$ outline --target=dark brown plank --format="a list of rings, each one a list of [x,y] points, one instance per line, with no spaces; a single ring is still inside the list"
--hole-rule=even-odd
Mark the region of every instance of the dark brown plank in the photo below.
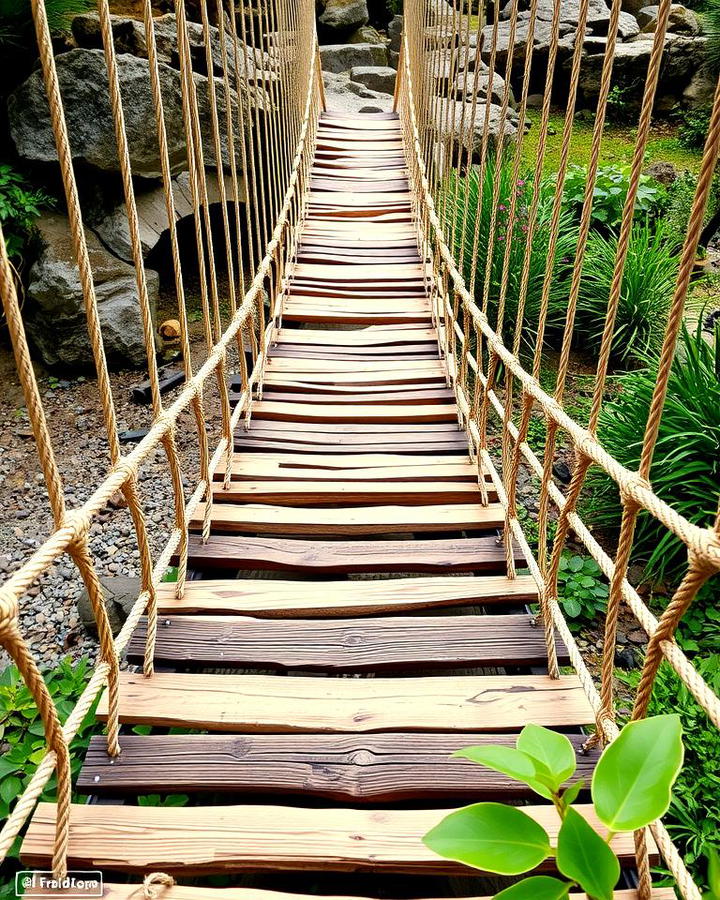
[[[90,792],[118,794],[219,791],[240,794],[289,794],[317,796],[348,803],[394,802],[415,799],[445,799],[459,802],[483,799],[516,799],[536,796],[523,784],[470,761],[451,757],[452,752],[467,746],[486,744],[515,746],[515,734],[417,734],[389,733],[365,736],[327,735],[230,735],[122,736],[122,754],[114,760],[108,757],[105,736],[93,736],[78,782],[78,789]],[[577,734],[568,736],[577,751],[577,775],[589,784],[599,753],[596,749],[582,755],[581,748],[587,736]]]
[[[262,620],[237,616],[163,616],[159,623],[154,656],[155,660],[177,664],[253,667],[283,670],[294,669],[315,670],[333,673],[473,666],[543,666],[547,658],[543,627],[537,627],[529,615],[406,617],[329,620],[312,619]],[[126,652],[132,662],[142,661],[145,650],[146,622],[144,618],[134,633]],[[563,666],[569,661],[564,645],[558,641],[558,655]]]
[[[189,539],[189,561],[193,567],[224,570],[250,569],[318,573],[403,572],[407,573],[470,572],[504,572],[506,567],[504,547],[492,536],[458,539],[422,540],[328,541],[221,535],[211,535],[207,543],[203,544],[201,536],[190,534]],[[516,550],[517,564],[524,565],[523,556]],[[178,564],[175,556],[172,564]]]

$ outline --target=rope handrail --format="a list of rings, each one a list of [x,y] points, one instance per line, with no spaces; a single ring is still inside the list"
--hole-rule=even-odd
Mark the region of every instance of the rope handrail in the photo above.
[[[463,102],[463,126],[458,137],[458,173],[449,188],[450,154],[439,160],[432,143],[448,124],[437,118],[437,110],[453,96],[451,79],[436,79],[438,33],[430,26],[447,27],[449,14],[442,4],[407,2],[396,105],[403,123],[410,180],[414,186],[419,242],[425,252],[428,288],[435,304],[435,320],[445,340],[439,340],[439,351],[445,355],[464,427],[478,462],[478,479],[482,489],[484,467],[506,512],[505,539],[509,572],[514,573],[511,539],[516,539],[540,591],[551,675],[554,667],[554,628],[566,645],[589,701],[597,713],[597,734],[591,740],[612,740],[619,732],[614,720],[612,676],[618,603],[623,599],[650,638],[633,717],[645,715],[660,660],[665,658],[715,725],[720,728],[720,701],[672,637],[683,614],[700,586],[720,569],[720,514],[713,527],[701,528],[658,497],[647,479],[689,281],[689,261],[694,259],[712,175],[720,151],[720,84],[718,88],[661,356],[660,371],[644,440],[643,461],[638,473],[622,465],[607,452],[595,433],[609,358],[609,350],[670,7],[662,2],[650,59],[628,194],[625,205],[589,426],[583,427],[567,414],[561,402],[574,320],[573,298],[578,293],[582,269],[582,251],[573,263],[573,284],[555,395],[551,396],[540,386],[539,359],[551,280],[551,251],[548,252],[533,373],[525,369],[519,358],[519,333],[523,321],[522,293],[516,321],[515,342],[511,351],[501,337],[509,249],[505,247],[497,325],[493,328],[487,315],[489,268],[485,272],[483,308],[476,303],[474,282],[469,289],[462,271],[468,261],[474,275],[480,265],[477,212],[471,260],[467,260],[465,235],[468,233],[468,190],[474,143],[477,98],[474,96],[468,125]],[[661,618],[655,617],[626,577],[633,532],[623,530],[615,560],[598,543],[574,508],[589,464],[599,465],[619,487],[626,515],[645,510],[687,546],[689,571]],[[611,583],[600,692],[589,672],[557,600],[557,563],[570,528]],[[543,533],[547,523],[540,522],[541,561],[535,561],[514,508],[520,458],[526,462],[541,484],[541,521],[549,501],[557,507],[562,532],[555,539],[551,566],[545,560]],[[620,3],[613,3],[580,229],[587,234],[613,61]],[[554,484],[551,470],[555,429],[562,429],[571,440],[578,460],[567,497]],[[557,230],[562,202],[562,183],[568,162],[582,41],[577,37],[552,228]],[[698,900],[700,893],[662,823],[655,823],[651,829],[683,895]],[[513,172],[518,173],[532,52],[533,3],[527,16],[528,35]],[[495,16],[480,150],[479,203],[481,202],[488,146],[488,122],[498,25]],[[526,441],[531,409],[538,403],[548,423],[545,459],[543,463]],[[504,453],[501,477],[486,444],[486,412],[491,409],[500,420]],[[511,63],[508,61],[496,140],[493,198],[496,205],[504,126],[507,121]],[[555,1],[542,129],[548,122],[560,3]],[[444,52],[454,58],[470,51],[469,27],[448,29]],[[648,898],[651,884],[643,832],[636,835],[640,897]],[[464,164],[466,191],[459,239],[458,220],[449,217],[447,195],[454,192],[456,204],[462,187],[463,144],[468,143]],[[521,292],[527,290],[527,263],[539,191],[533,190]],[[519,426],[511,419],[512,381],[517,381],[522,394],[522,419]],[[501,398],[494,388],[498,364],[505,366],[505,395]],[[462,250],[459,264],[446,237],[447,225]],[[518,0],[509,9],[509,29],[513,35],[518,17]],[[536,182],[542,176],[545,131],[535,168]],[[587,2],[581,2],[578,34],[583,34]],[[478,16],[475,47],[481,46],[482,15]],[[514,204],[510,204],[508,236],[511,234]],[[488,268],[493,248],[486,248]],[[471,334],[476,336],[475,353],[471,347]],[[511,36],[506,61],[512,56]]]
[[[187,553],[186,522],[203,499],[210,510],[214,472],[231,457],[232,435],[244,416],[249,417],[276,325],[275,317],[266,325],[260,312],[269,285],[272,308],[283,283],[285,267],[292,262],[297,242],[295,232],[301,221],[321,99],[319,55],[313,52],[307,59],[289,53],[279,76],[288,100],[282,122],[276,95],[266,170],[286,179],[285,187],[265,182],[260,171],[253,185],[255,212],[263,205],[257,193],[267,189],[273,230],[264,209],[265,247],[249,286],[244,287],[241,255],[237,274],[243,298],[238,306],[230,287],[232,315],[226,327],[221,329],[217,287],[203,289],[203,309],[207,331],[212,323],[216,335],[206,333],[208,355],[196,372],[192,373],[164,123],[159,82],[155,81],[155,110],[179,305],[186,384],[166,409],[160,399],[153,333],[147,314],[144,331],[152,393],[153,420],[148,432],[128,455],[120,455],[110,389],[105,390],[104,406],[111,450],[111,469],[85,503],[67,512],[62,501],[62,486],[32,365],[12,271],[0,228],[0,289],[19,374],[55,516],[56,527],[20,568],[0,586],[0,640],[33,693],[45,725],[48,749],[0,831],[0,860],[7,854],[56,768],[58,773],[58,810],[54,872],[61,877],[66,867],[70,790],[68,747],[100,692],[111,683],[118,661],[143,613],[149,614],[145,674],[152,674],[151,616],[155,591],[179,547],[178,594],[183,595]],[[17,626],[20,598],[63,553],[75,554],[96,517],[118,490],[125,490],[159,445],[164,445],[173,477],[177,522],[152,568],[146,539],[142,554],[145,567],[142,589],[114,641],[106,624],[100,660],[63,727],[38,669]],[[75,251],[80,264],[89,323],[97,322],[96,299],[87,254],[63,110],[44,6],[41,0],[34,0],[33,12],[68,204],[72,216]],[[197,102],[187,44],[187,25],[182,0],[176,6],[190,177],[202,278],[204,271],[200,247],[211,251],[212,243]],[[139,295],[144,306],[144,268],[137,230],[137,216],[107,0],[97,0],[113,105],[113,117],[124,183]],[[185,503],[172,436],[180,415],[192,405],[198,419],[201,477]],[[249,127],[249,58],[237,65],[238,43],[234,17],[230,17],[234,46],[239,128],[244,165],[262,153]],[[223,411],[223,435],[208,459],[202,404],[203,386],[215,373]],[[285,25],[284,40],[291,43],[293,30],[306,44],[317,46],[313,4],[305,0],[295,12],[274,7],[274,23]],[[242,386],[232,414],[227,403],[226,359],[236,341]],[[149,1],[144,8],[151,85],[157,70],[157,53]],[[93,609],[101,629],[106,616],[94,567],[88,556],[83,575],[95,585]],[[240,197],[234,161],[233,116],[228,90],[226,119],[234,199]],[[217,98],[211,89],[212,135],[219,175],[223,176]],[[242,44],[242,54],[259,52],[269,59],[273,56],[268,27],[256,41]],[[100,326],[90,334],[100,375],[106,378]],[[116,709],[108,722],[108,752],[118,753]],[[246,369],[242,337],[249,330],[255,359],[250,373]],[[231,285],[233,274],[228,216],[222,216]],[[134,500],[139,547],[143,545],[144,518]],[[202,2],[203,25],[208,49],[210,45],[207,5]],[[222,7],[218,9],[224,59],[227,64]],[[249,237],[251,246],[263,238],[262,228]],[[274,57],[283,56],[283,47],[274,47]],[[245,10],[243,1],[240,12],[244,32]],[[229,87],[226,67],[223,84]]]

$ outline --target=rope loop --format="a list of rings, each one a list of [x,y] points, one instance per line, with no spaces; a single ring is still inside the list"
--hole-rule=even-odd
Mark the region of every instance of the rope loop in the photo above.
[[[8,588],[4,587],[0,589],[0,641],[7,639],[16,624],[19,614],[19,604],[17,596]]]
[[[167,873],[161,872],[154,872],[145,876],[143,880],[143,897],[147,900],[157,900],[164,892],[164,888],[171,887],[176,884],[175,878]]]

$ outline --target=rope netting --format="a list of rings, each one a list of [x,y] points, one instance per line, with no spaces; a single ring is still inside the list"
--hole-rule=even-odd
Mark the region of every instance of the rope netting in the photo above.
[[[597,729],[588,744],[610,741],[619,733],[615,719],[614,664],[619,611],[624,602],[649,637],[632,716],[645,717],[661,661],[666,659],[716,727],[720,728],[720,701],[673,639],[681,619],[705,582],[720,570],[720,511],[711,528],[693,524],[655,494],[649,479],[691,276],[720,147],[720,83],[717,89],[667,322],[637,471],[624,467],[603,448],[598,435],[626,261],[666,39],[671,0],[661,0],[644,87],[596,369],[588,423],[577,423],[563,407],[606,119],[621,9],[620,0],[612,1],[568,294],[554,393],[548,395],[540,383],[557,244],[569,164],[589,2],[580,0],[572,57],[564,72],[556,71],[560,35],[561,0],[554,0],[548,47],[535,63],[544,83],[531,193],[523,219],[524,242],[512,346],[503,341],[513,243],[519,214],[516,190],[511,191],[505,212],[499,286],[495,303],[489,304],[491,266],[495,259],[503,162],[510,157],[510,185],[521,183],[526,116],[536,44],[537,0],[522,4],[514,0],[501,12],[497,2],[489,25],[480,11],[476,22],[445,0],[406,0],[397,103],[404,131],[419,237],[441,350],[447,360],[463,426],[469,437],[485,504],[485,474],[489,475],[505,510],[504,538],[509,575],[515,575],[513,542],[519,544],[538,587],[551,677],[559,676],[554,634],[561,635],[597,717]],[[562,555],[571,533],[584,545],[610,582],[599,690],[591,676],[558,602],[558,576]],[[684,543],[688,553],[685,575],[658,621],[627,578],[638,515],[644,510]],[[567,81],[567,95],[538,316],[532,323],[534,346],[528,369],[520,361],[520,343],[526,315],[533,243],[537,228],[554,86],[558,77]],[[578,502],[591,466],[598,466],[617,484],[622,504],[622,522],[614,558],[601,546],[578,514]],[[518,517],[518,476],[523,463],[540,482],[538,556],[535,560]],[[650,829],[684,897],[700,898],[700,893],[660,821]],[[490,223],[485,246],[480,243],[480,212],[468,215],[472,167],[477,171],[479,206],[486,177],[491,180]],[[554,483],[553,467],[559,432],[570,440],[576,462],[566,494]],[[533,409],[539,407],[547,425],[543,459],[527,443]],[[636,834],[640,895],[649,898],[651,882],[644,834]],[[511,96],[515,53],[522,64],[518,103]],[[554,505],[557,524],[548,554],[549,516]],[[489,438],[499,434],[500,458],[494,458]],[[506,147],[505,128],[515,131],[514,142]],[[497,63],[504,50],[504,69]]]
[[[111,709],[107,732],[109,754],[120,753],[117,701],[119,658],[141,616],[149,618],[144,673],[151,677],[157,624],[156,590],[174,554],[178,557],[176,593],[183,596],[187,574],[187,520],[204,500],[203,540],[209,538],[213,479],[217,471],[229,482],[234,432],[243,418],[248,426],[280,312],[288,270],[293,266],[304,209],[322,93],[313,1],[221,4],[199,3],[203,60],[193,56],[185,0],[175,2],[175,37],[182,92],[182,114],[206,358],[195,372],[190,344],[187,292],[178,232],[161,72],[151,0],[144,0],[143,13],[148,71],[173,268],[185,386],[168,407],[161,397],[154,332],[112,20],[107,0],[98,0],[97,10],[148,367],[153,418],[148,433],[129,454],[122,453],[75,168],[44,0],[32,2],[41,68],[65,196],[70,234],[79,273],[111,465],[107,476],[81,507],[66,509],[63,483],[29,351],[12,268],[0,233],[0,288],[16,362],[54,520],[53,533],[0,588],[0,639],[33,695],[44,723],[47,751],[0,832],[0,859],[8,852],[53,772],[57,771],[58,811],[53,869],[58,877],[65,874],[71,793],[69,745],[101,690],[107,686]],[[86,689],[63,726],[38,666],[18,626],[20,603],[27,590],[65,553],[73,560],[88,592],[99,635],[98,662]],[[121,490],[132,518],[138,548],[142,589],[120,633],[113,637],[89,540],[91,526],[116,492]],[[174,527],[162,551],[153,559],[146,520],[137,489],[138,475],[160,446],[165,454],[174,496]],[[192,412],[196,432],[199,476],[186,494],[175,432],[186,409]],[[210,452],[205,411],[212,396],[221,411],[221,438]],[[217,171],[222,236],[212,220],[208,183],[213,167]],[[227,376],[231,367],[239,370],[239,396],[232,410]],[[227,285],[218,284],[218,249],[226,257]]]

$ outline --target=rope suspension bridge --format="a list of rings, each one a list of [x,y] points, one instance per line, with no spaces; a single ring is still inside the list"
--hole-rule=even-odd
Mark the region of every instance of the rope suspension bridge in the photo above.
[[[450,755],[470,743],[508,744],[528,721],[564,731],[577,749],[580,774],[589,779],[602,746],[617,737],[613,672],[619,609],[628,608],[649,637],[632,718],[645,717],[657,669],[665,659],[719,728],[720,702],[672,637],[700,587],[720,570],[720,517],[712,529],[693,525],[654,493],[649,475],[685,301],[720,143],[720,89],[716,95],[637,471],[627,470],[607,453],[597,435],[623,272],[671,5],[661,0],[640,115],[589,421],[575,421],[562,406],[621,6],[613,1],[555,393],[545,393],[539,380],[553,271],[545,271],[531,367],[520,364],[520,341],[539,198],[531,202],[513,341],[505,344],[511,241],[505,248],[499,302],[493,307],[462,277],[469,261],[482,274],[495,250],[481,244],[475,221],[456,215],[471,165],[485,172],[508,151],[520,176],[523,128],[509,148],[491,137],[489,104],[477,99],[480,70],[461,63],[479,49],[483,24],[440,0],[406,0],[394,112],[349,115],[325,109],[313,0],[263,2],[250,28],[243,3],[234,15],[199,0],[208,70],[210,135],[201,123],[184,0],[175,3],[183,118],[207,356],[194,371],[151,0],[144,0],[144,29],[173,264],[186,382],[169,406],[161,396],[120,81],[107,0],[97,2],[147,357],[154,420],[147,435],[126,455],[121,448],[70,144],[44,4],[32,1],[40,58],[84,298],[110,457],[109,474],[82,506],[69,510],[21,318],[13,273],[0,240],[0,290],[54,520],[53,532],[0,588],[0,637],[41,710],[48,749],[0,833],[3,855],[22,834],[21,859],[30,868],[104,870],[106,897],[211,898],[208,875],[261,871],[367,872],[379,879],[395,874],[468,875],[473,870],[434,855],[420,840],[447,809],[484,797],[527,803],[529,788]],[[65,553],[72,559],[90,596],[99,634],[98,662],[81,700],[63,724],[18,623],[30,587]],[[123,629],[113,638],[89,541],[91,524],[118,490],[125,496],[137,537],[142,589]],[[561,556],[570,532],[585,546],[610,582],[601,677],[596,684],[563,617],[556,590]],[[626,578],[639,513],[651,515],[687,546],[687,571],[666,610],[657,619]],[[644,831],[615,835],[611,845],[637,888],[617,895],[670,898],[671,891],[652,887],[650,867],[662,860],[685,898],[701,896],[661,821]],[[589,467],[603,469],[618,485],[624,510],[616,555],[607,555],[577,512]],[[155,558],[136,482],[158,447],[164,452],[174,491],[174,525],[163,551]],[[580,0],[548,260],[558,231],[589,2]],[[518,477],[523,466],[540,480],[540,553],[535,559],[518,518]],[[517,1],[510,8],[510,42],[503,68],[492,46],[487,95],[498,78],[501,128],[510,115],[510,76],[519,18]],[[70,743],[99,696],[98,726],[76,786],[99,802],[73,800]],[[542,176],[559,37],[560,0],[554,8],[536,162],[536,184]],[[186,493],[176,435],[195,428],[199,478]],[[561,435],[576,451],[572,481],[564,494],[552,479],[553,454]],[[517,113],[523,123],[531,80],[537,4],[532,0]],[[211,227],[206,175],[210,156],[217,161],[224,235]],[[138,806],[138,795],[183,791],[193,800],[184,808]],[[544,459],[526,441],[533,411],[539,408],[548,424]],[[220,405],[220,442],[211,448],[205,420],[209,395]],[[523,809],[554,834],[553,806],[536,799]],[[221,895],[258,900],[277,894],[238,886]],[[53,774],[57,800],[37,803]],[[454,103],[459,78],[472,103]],[[216,272],[223,255],[229,282],[222,288]],[[258,79],[250,58],[262,58],[267,77]],[[162,580],[169,566],[177,566],[177,582]],[[507,234],[519,212],[512,197]],[[549,517],[558,522],[548,550]],[[241,204],[240,168],[249,197]]]

